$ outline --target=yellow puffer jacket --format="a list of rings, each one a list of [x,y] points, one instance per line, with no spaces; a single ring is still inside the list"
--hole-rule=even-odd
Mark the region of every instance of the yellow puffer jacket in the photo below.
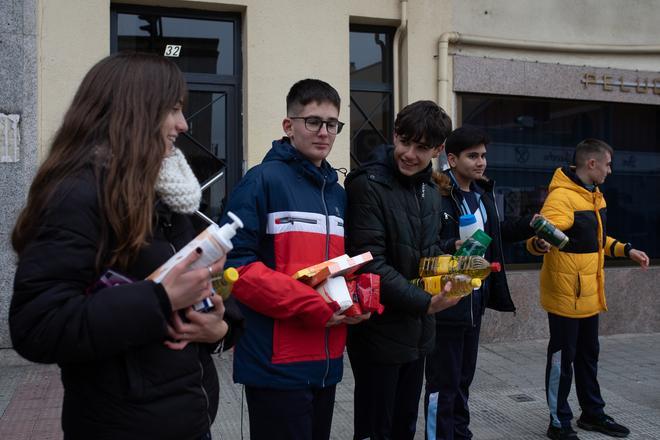
[[[549,193],[541,211],[542,215],[568,236],[570,241],[561,251],[554,246],[549,253],[545,254],[540,276],[541,304],[546,311],[565,317],[580,318],[589,317],[607,310],[604,288],[604,256],[624,256],[625,245],[606,235],[606,203],[603,195],[597,187],[593,193],[582,186],[573,169],[556,169],[549,187]],[[527,243],[527,248],[531,253],[538,255],[530,239]]]

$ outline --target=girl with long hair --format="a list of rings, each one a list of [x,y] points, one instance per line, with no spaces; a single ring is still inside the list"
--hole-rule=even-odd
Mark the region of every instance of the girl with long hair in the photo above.
[[[178,135],[188,130],[182,111],[187,92],[183,75],[174,63],[161,56],[135,53],[111,55],[97,63],[84,77],[30,189],[27,204],[19,216],[12,234],[12,244],[19,258],[8,322],[15,351],[33,362],[59,363],[64,390],[62,423],[65,439],[191,439],[210,438],[210,428],[218,406],[218,380],[211,353],[228,332],[224,305],[219,295],[211,296],[215,308],[209,313],[194,312],[190,306],[211,294],[210,274],[221,271],[224,259],[207,268],[188,270],[189,265],[201,256],[199,248],[171,270],[160,284],[144,279],[196,235],[188,216],[198,208],[201,190],[181,152],[173,144]],[[132,282],[98,289],[93,286],[111,270]]]

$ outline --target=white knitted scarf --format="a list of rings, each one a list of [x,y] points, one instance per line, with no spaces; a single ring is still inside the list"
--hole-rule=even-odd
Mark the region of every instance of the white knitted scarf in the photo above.
[[[183,154],[178,148],[174,147],[173,152],[167,155],[163,161],[156,183],[156,192],[163,202],[168,205],[171,210],[177,213],[188,214],[194,213],[199,207],[201,196],[201,189],[198,181]]]

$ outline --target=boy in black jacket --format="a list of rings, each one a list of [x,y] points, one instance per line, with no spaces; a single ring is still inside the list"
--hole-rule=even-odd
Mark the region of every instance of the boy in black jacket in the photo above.
[[[501,221],[496,206],[493,190],[494,182],[484,177],[488,140],[488,135],[483,131],[472,128],[459,128],[452,132],[446,143],[446,152],[450,169],[443,173],[433,175],[442,195],[443,221],[441,246],[444,252],[453,254],[460,246],[458,220],[461,215],[474,214],[480,227],[493,239],[484,257],[489,261],[498,261],[502,266],[501,272],[493,273],[485,279],[482,287],[460,301],[455,307],[436,314],[436,337],[435,348],[427,360],[425,401],[426,421],[426,438],[448,440],[473,438],[469,428],[469,410],[468,405],[469,387],[475,374],[481,319],[486,307],[500,311],[513,312],[515,307],[511,298],[503,266],[502,241],[520,241],[532,236],[535,232],[529,225],[532,215],[511,221]]]
[[[395,122],[394,145],[381,147],[374,152],[373,160],[351,173],[346,180],[348,200],[346,218],[347,250],[350,255],[370,251],[375,259],[362,270],[381,275],[381,301],[385,308],[383,313],[349,329],[347,348],[355,380],[354,411],[354,439],[413,439],[416,427],[417,413],[423,378],[424,357],[433,348],[434,328],[433,313],[455,305],[458,300],[445,298],[444,293],[433,297],[408,282],[417,277],[420,257],[440,255],[441,198],[431,178],[432,173],[431,160],[438,156],[451,129],[451,120],[443,110],[431,101],[419,101],[405,107],[397,116]]]

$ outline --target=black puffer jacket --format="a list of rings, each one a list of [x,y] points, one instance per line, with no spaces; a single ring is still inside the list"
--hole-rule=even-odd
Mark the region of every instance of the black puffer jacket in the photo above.
[[[171,350],[164,345],[167,321],[171,314],[171,305],[163,287],[150,281],[142,281],[103,289],[87,296],[84,291],[100,276],[95,270],[95,256],[101,233],[96,181],[91,170],[62,184],[40,220],[40,226],[33,239],[19,256],[9,320],[12,341],[16,351],[29,360],[44,363],[59,363],[65,392],[62,419],[66,439],[195,439],[208,431],[217,411],[219,386],[216,371],[210,354],[212,347],[207,344],[190,344],[180,351]],[[142,280],[195,236],[189,217],[173,213],[160,204],[151,243],[144,247],[126,275],[137,280]]]
[[[477,325],[486,307],[503,312],[515,312],[515,307],[511,297],[505,273],[502,246],[502,241],[513,242],[524,240],[534,235],[533,229],[529,226],[532,216],[530,215],[515,219],[507,219],[501,221],[496,205],[493,190],[495,181],[483,179],[475,181],[476,189],[480,194],[488,219],[485,232],[493,239],[490,246],[490,259],[501,264],[502,270],[497,273],[493,273],[487,278],[481,291],[483,295],[477,302],[471,295],[464,298],[454,307],[436,313],[436,321],[438,325]],[[460,209],[463,201],[462,195],[446,171],[445,173],[434,173],[434,179],[442,196],[443,219],[441,247],[445,253],[455,253],[455,243],[459,236],[458,218],[463,214]]]
[[[352,172],[346,179],[348,202],[346,220],[347,252],[352,255],[370,251],[375,259],[371,263],[363,267],[361,271],[376,273],[381,276],[381,301],[386,308],[382,315],[372,314],[372,318],[356,326],[349,326],[348,347],[351,356],[364,357],[372,361],[387,363],[401,363],[413,361],[431,351],[434,341],[434,317],[427,314],[431,297],[424,291],[410,284],[409,280],[418,277],[419,260],[423,256],[437,255],[440,251],[439,244],[441,222],[441,200],[437,188],[431,179],[431,166],[411,178],[401,175],[395,165],[392,146],[382,146],[375,152],[373,161]]]

